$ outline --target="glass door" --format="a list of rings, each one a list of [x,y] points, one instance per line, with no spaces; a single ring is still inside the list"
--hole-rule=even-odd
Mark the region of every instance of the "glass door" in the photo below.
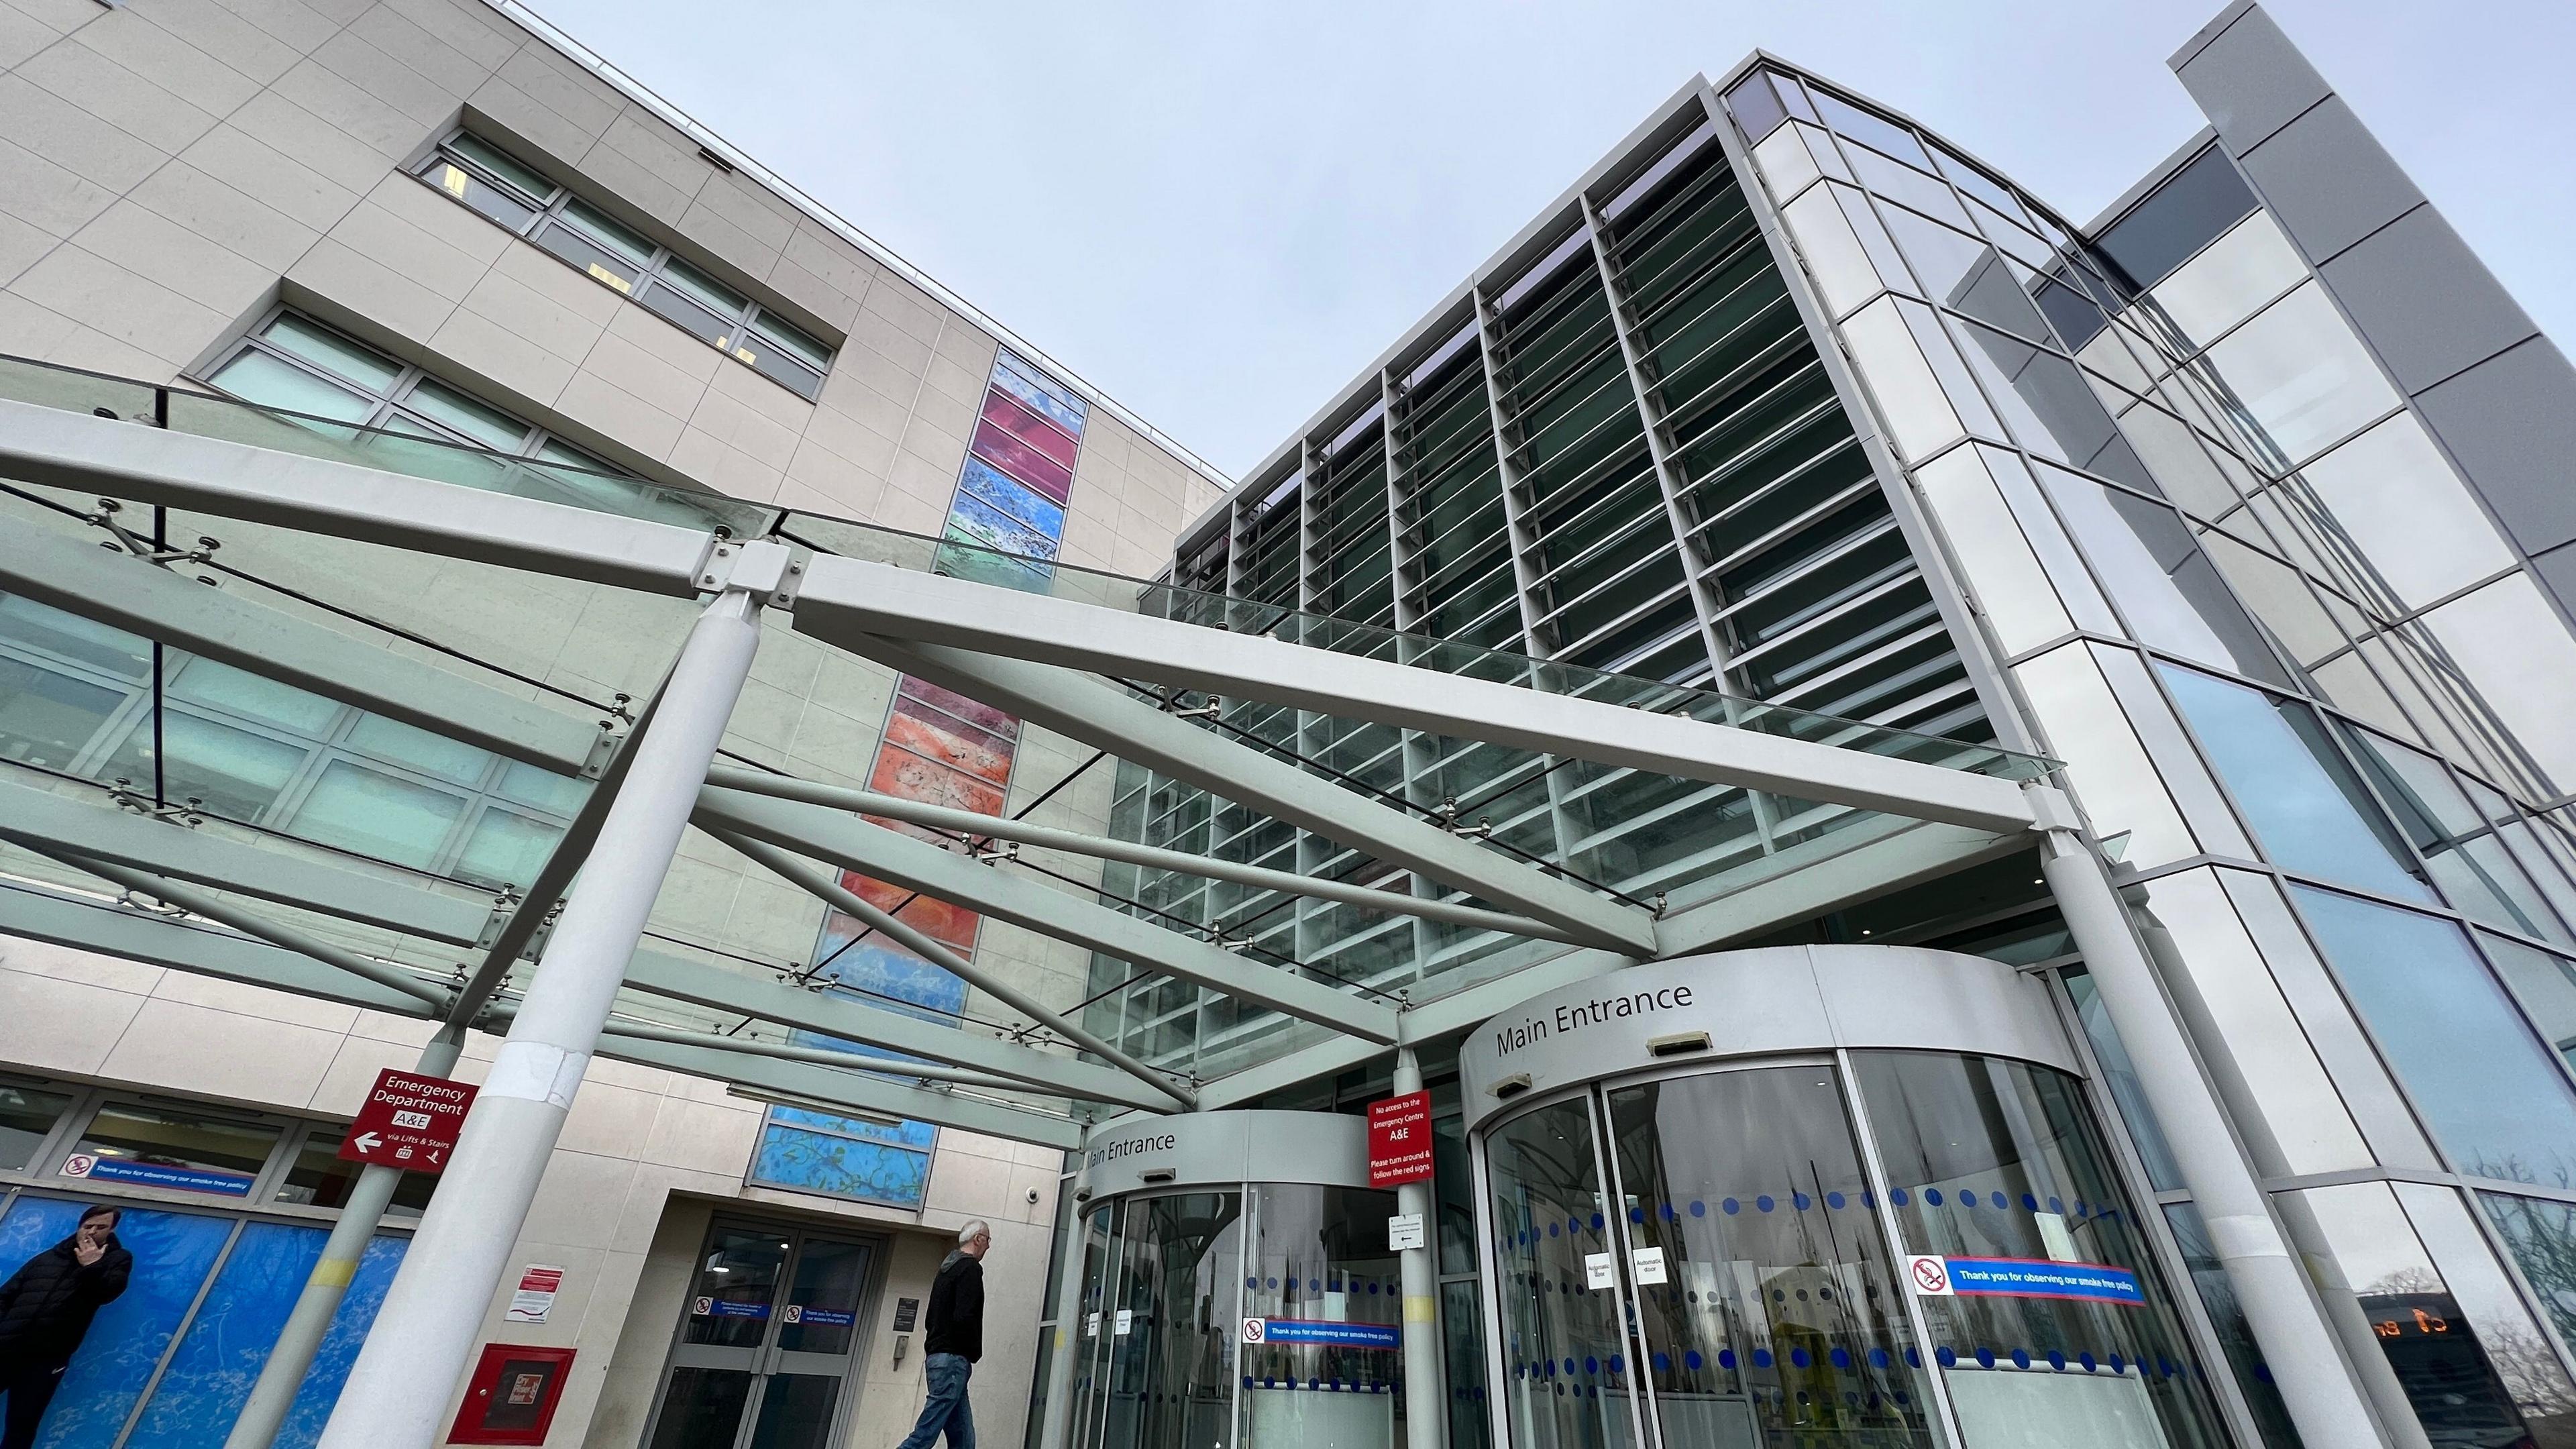
[[[1226,1449],[1233,1412],[1244,1199],[1239,1191],[1197,1191],[1130,1199],[1098,1214],[1086,1238],[1084,1304],[1077,1372],[1076,1445],[1098,1449]]]
[[[873,1251],[863,1243],[770,1228],[719,1224],[710,1234],[684,1315],[650,1438],[651,1449],[820,1449],[828,1442],[847,1387]]]
[[[1501,1357],[1494,1379],[1505,1417],[1503,1441],[1520,1449],[1631,1449],[1641,1438],[1626,1325],[1626,1289],[1618,1267],[1591,1097],[1587,1094],[1532,1109],[1488,1132],[1485,1159]]]

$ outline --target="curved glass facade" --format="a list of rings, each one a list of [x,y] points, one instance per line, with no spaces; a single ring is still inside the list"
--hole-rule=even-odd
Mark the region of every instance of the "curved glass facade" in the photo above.
[[[1513,1444],[1565,1449],[1650,1443],[1673,1449],[2053,1443],[2215,1449],[2227,1443],[2201,1369],[2075,1079],[2053,1069],[1988,1057],[1936,1052],[1852,1052],[1846,1060],[1789,1059],[1604,1084],[1496,1119],[1478,1129],[1497,1331],[1493,1348],[1501,1433]]]

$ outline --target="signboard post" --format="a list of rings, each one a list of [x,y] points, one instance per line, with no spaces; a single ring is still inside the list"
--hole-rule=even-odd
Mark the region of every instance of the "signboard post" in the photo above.
[[[474,1086],[439,1077],[389,1068],[382,1070],[336,1153],[341,1159],[432,1175],[443,1170],[477,1090]]]
[[[1416,1091],[1370,1103],[1368,1109],[1369,1186],[1383,1188],[1427,1180],[1433,1176],[1433,1142],[1430,1095],[1427,1091]]]

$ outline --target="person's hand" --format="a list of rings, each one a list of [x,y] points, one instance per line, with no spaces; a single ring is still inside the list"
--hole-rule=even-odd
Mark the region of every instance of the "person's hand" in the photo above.
[[[82,1266],[94,1265],[104,1257],[104,1248],[99,1236],[92,1228],[82,1228],[77,1235],[74,1246],[76,1260]]]

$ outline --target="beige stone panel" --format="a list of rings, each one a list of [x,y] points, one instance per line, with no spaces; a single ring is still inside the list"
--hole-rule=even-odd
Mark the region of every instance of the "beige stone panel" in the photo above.
[[[925,292],[902,278],[889,273],[881,277],[863,301],[863,310],[875,313],[922,342],[936,344],[948,312]]]
[[[728,722],[728,739],[738,745],[756,751],[766,763],[778,764],[794,735],[797,718],[805,706],[802,697],[756,679],[747,682]]]
[[[626,153],[603,143],[593,146],[579,164],[585,194],[615,197],[667,226],[675,226],[691,204],[692,194],[669,182],[662,173]]]
[[[130,8],[118,8],[79,28],[77,43],[92,48],[124,68],[215,115],[223,116],[258,93],[263,81],[225,63]]]
[[[0,936],[0,971],[14,971],[118,991],[140,997],[150,995],[166,973],[164,969],[116,957],[27,939]]]
[[[896,447],[892,437],[834,410],[819,409],[785,470],[789,479],[850,500],[836,512],[845,517],[864,517],[864,510],[873,506],[883,490],[885,474],[892,468]]]
[[[782,481],[783,471],[728,445],[694,426],[685,426],[665,462],[692,481],[734,498],[758,502],[772,501]]]
[[[524,46],[497,70],[496,76],[578,126],[595,139],[606,131],[626,102],[612,88],[539,42]]]
[[[317,998],[180,971],[171,971],[152,989],[152,998],[301,1026],[342,1036],[354,1025],[359,1008]]]
[[[928,429],[956,442],[955,450],[961,459],[978,424],[982,396],[979,392],[973,400],[963,400],[939,390],[925,387],[917,398],[910,422],[913,430]],[[933,370],[946,366],[944,362],[934,361]]]
[[[278,273],[159,213],[128,199],[117,203],[72,238],[72,245],[180,292],[191,301],[229,318],[247,311]]]
[[[525,31],[487,7],[461,0],[384,0],[383,8],[398,15],[452,47],[488,71],[500,67],[524,45],[533,43]]]
[[[64,33],[11,4],[0,4],[0,70],[12,69],[56,42]]]
[[[777,263],[779,248],[765,244],[741,225],[737,216],[711,206],[707,192],[701,192],[677,223],[677,230],[697,250],[745,278],[764,277]]]
[[[515,283],[520,290],[508,290],[506,306],[513,311],[532,308],[530,319],[540,340],[557,340],[545,335],[560,327],[567,354],[577,360],[586,356],[598,337],[627,305],[626,297],[529,243],[515,242],[504,249],[488,275]],[[570,346],[578,339],[577,351]]]
[[[365,0],[319,0],[311,5],[298,0],[209,0],[242,21],[298,53],[307,53],[365,8]]]
[[[473,316],[541,352],[564,372],[545,396],[549,402],[597,344],[605,325],[562,303],[566,295],[587,302],[581,293],[599,289],[577,277],[554,278],[541,271],[512,265],[520,249],[514,248],[501,263],[483,275],[461,303],[458,317]],[[522,271],[555,285],[552,292],[534,287],[514,273]]]
[[[949,312],[935,347],[937,354],[981,378],[988,375],[1001,348],[998,340],[978,326],[953,312]]]
[[[782,478],[777,491],[769,501],[780,508],[832,518],[851,518],[864,509],[873,508],[882,491],[882,483],[865,475],[835,471],[831,476],[850,480],[847,492],[834,492],[799,481],[792,463],[789,474]],[[830,457],[813,449],[814,456]],[[800,459],[810,455],[800,452]],[[835,459],[832,468],[839,469]]]
[[[823,904],[799,889],[762,874],[746,875],[723,937],[730,951],[785,962],[802,962],[812,955],[823,918]]]
[[[991,365],[975,368],[953,361],[944,355],[934,355],[925,374],[925,398],[943,400],[971,415],[979,409],[989,386]]]
[[[766,280],[772,290],[822,324],[826,338],[833,334],[845,334],[859,313],[859,299],[821,280],[783,256],[772,267]]]
[[[429,340],[430,349],[461,369],[508,392],[513,399],[550,410],[577,368],[570,360],[468,306],[458,307]]]
[[[467,103],[477,127],[495,132],[495,138],[522,152],[551,157],[563,165],[572,166],[597,142],[599,131],[561,115],[497,74],[475,90]]]
[[[908,451],[899,454],[876,516],[865,521],[889,528],[937,536],[943,529],[954,487],[955,466],[944,469]]]
[[[371,322],[389,335],[400,337],[432,337],[455,307],[453,300],[335,238],[326,235],[287,274],[287,280]]]
[[[795,266],[832,289],[862,302],[875,280],[883,274],[883,268],[861,250],[810,218],[800,218],[782,251],[782,263]]]
[[[586,1078],[577,1092],[559,1138],[559,1150],[630,1159],[640,1157],[662,1099],[658,1094]]]
[[[165,164],[132,193],[129,199],[265,269],[271,279],[291,266],[321,234],[319,229],[278,210],[229,177],[213,176],[184,159]],[[312,173],[271,153],[267,153],[275,169],[291,169],[316,182]],[[244,147],[258,145],[232,132]]]
[[[156,999],[145,1002],[98,1067],[98,1074],[129,1082],[281,1106],[300,1106],[311,1098],[339,1042],[339,1034],[259,1017]]]
[[[123,378],[158,381],[177,380],[183,364],[180,360],[161,356],[78,323],[71,332],[39,356],[42,361]]]
[[[416,117],[370,93],[368,89],[318,61],[309,59],[299,64],[271,88],[273,93],[319,118],[327,126],[378,154],[376,176],[427,140],[436,121]]]
[[[765,249],[782,252],[796,228],[806,219],[800,209],[755,179],[740,172],[718,172],[700,194],[701,202],[719,211]]]
[[[409,1071],[418,1068],[420,1046],[351,1035],[339,1044],[304,1108],[345,1118],[355,1116],[379,1074],[386,1069]]]
[[[442,112],[479,87],[491,74],[497,63],[483,63],[434,35],[388,6],[376,5],[348,25],[344,36],[363,42],[379,54],[425,79],[446,98]]]
[[[810,695],[811,701],[861,725],[873,734],[883,721],[890,702],[896,676],[895,672],[871,661],[833,649],[821,657]],[[873,737],[866,746],[873,751]]]
[[[690,426],[752,457],[774,472],[783,471],[793,456],[800,437],[816,410],[814,406],[745,365],[717,366],[690,419]]]
[[[653,403],[681,421],[693,414],[717,368],[726,365],[726,359],[707,344],[637,306],[621,307],[611,318],[601,338],[584,361],[584,371]]]
[[[854,718],[837,710],[810,703],[799,719],[787,762],[792,770],[826,782],[864,786],[881,736],[877,722]]]
[[[826,378],[819,396],[817,418],[808,424],[809,435],[816,426],[831,426],[844,418],[859,424],[885,440],[889,451],[898,442],[910,418],[915,389],[904,384],[899,392],[890,393],[862,378],[858,369],[841,366],[855,353],[846,350]],[[825,438],[826,446],[851,446],[853,461],[868,462],[875,456],[875,447],[832,435]],[[837,413],[841,417],[826,420],[822,413]]]
[[[555,1245],[603,1249],[613,1236],[636,1170],[633,1160],[559,1148],[550,1156],[522,1232],[522,1249],[533,1240]]]
[[[0,286],[7,285],[45,255],[60,240],[34,224],[0,211]],[[14,319],[0,316],[0,329],[11,329]],[[0,348],[25,354],[33,349],[22,347]]]
[[[139,182],[166,158],[166,152],[16,75],[0,76],[0,136],[97,185],[122,194]]]
[[[97,1076],[107,1056],[145,1004],[145,997],[73,980],[0,968],[0,1060],[35,1070]]]
[[[99,257],[73,244],[56,247],[15,281],[10,290],[47,309],[71,318],[115,341],[162,360],[164,370],[177,367],[210,344],[230,320],[142,274]]]
[[[969,1145],[952,1142],[954,1138],[972,1136],[952,1131],[942,1133],[938,1151],[934,1155],[924,1198],[924,1209],[951,1211],[980,1217],[990,1212],[1008,1190],[1010,1169],[1009,1163],[974,1152]]]
[[[667,457],[679,440],[684,425],[678,416],[589,372],[577,372],[557,399],[556,410],[566,418],[631,453],[658,460]]]
[[[645,1151],[645,1161],[698,1172],[727,1174],[738,1180],[748,1164],[763,1115],[755,1104],[722,1105],[675,1095],[663,1098]],[[721,1084],[705,1083],[721,1095]]]
[[[127,0],[120,10],[156,25],[190,48],[260,83],[274,82],[299,60],[303,52],[224,7],[201,0]]]
[[[328,227],[380,181],[391,163],[385,151],[347,134],[339,126],[276,91],[266,91],[244,104],[192,151],[219,144],[227,129],[238,131],[251,142],[314,174],[320,184],[293,183],[264,187],[246,179],[256,173],[246,166],[240,183],[271,204],[313,225]],[[200,168],[232,180],[234,169],[197,159]]]
[[[216,125],[216,118],[173,92],[126,69],[77,39],[53,46],[19,66],[13,74],[162,151],[176,153]]]

